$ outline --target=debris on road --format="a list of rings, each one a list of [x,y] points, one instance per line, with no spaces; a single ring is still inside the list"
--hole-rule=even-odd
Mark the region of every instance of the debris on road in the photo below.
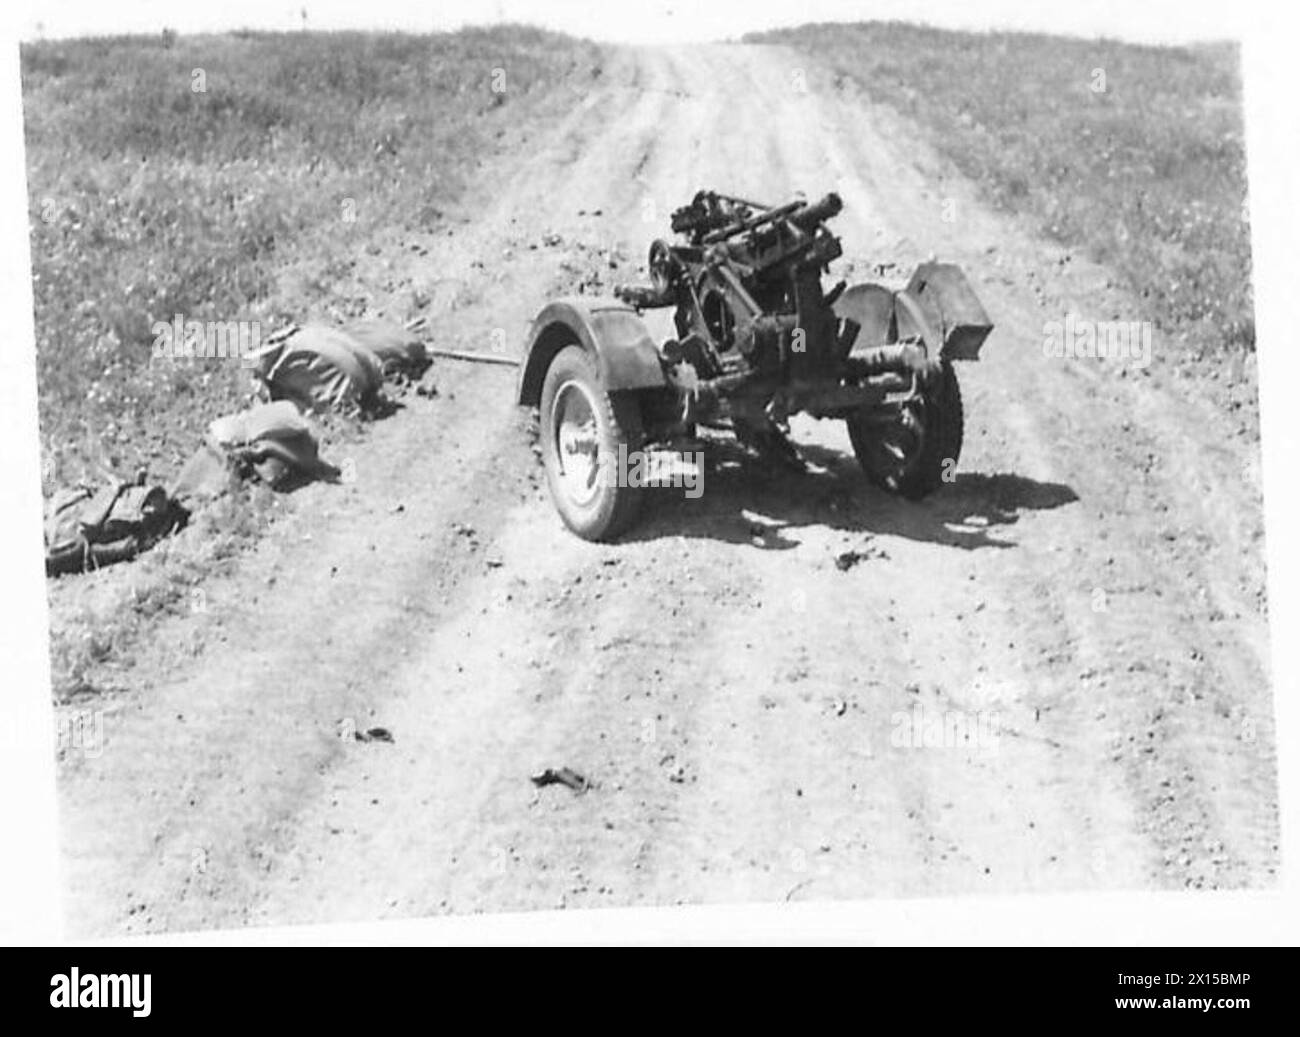
[[[535,786],[540,788],[555,784],[562,784],[579,793],[585,792],[591,787],[589,781],[582,775],[567,767],[557,769],[547,768],[532,775],[530,779]]]
[[[889,555],[883,549],[871,547],[860,549],[850,549],[836,556],[835,561],[836,568],[841,571],[846,571],[856,566],[859,562],[874,559],[888,559]]]
[[[395,743],[394,735],[387,729],[383,727],[373,727],[363,731],[359,731],[354,732],[354,736],[355,740],[364,743],[377,742]]]
[[[836,557],[835,562],[836,568],[841,571],[846,571],[853,567],[867,557],[864,553],[851,550],[842,553]]]

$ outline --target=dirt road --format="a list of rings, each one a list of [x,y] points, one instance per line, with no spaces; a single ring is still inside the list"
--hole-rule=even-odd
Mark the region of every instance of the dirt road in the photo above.
[[[1162,369],[1160,339],[1149,372],[1042,355],[1043,324],[1073,310],[1098,320],[1142,318],[1140,304],[1109,286],[1106,271],[1032,238],[1007,217],[993,214],[887,115],[778,48],[725,46],[622,52],[558,127],[514,142],[516,161],[483,170],[483,206],[449,235],[384,239],[361,262],[377,299],[415,285],[431,293],[441,345],[519,350],[528,319],[552,295],[638,277],[635,268],[675,207],[704,185],[766,200],[838,190],[849,279],[890,261],[898,278],[929,253],[964,264],[997,325],[980,363],[959,368],[969,417],[959,477],[923,505],[899,502],[867,487],[838,424],[796,424],[814,471],[773,477],[721,447],[697,501],[664,491],[626,542],[596,547],[566,533],[547,500],[508,368],[441,366],[438,399],[412,401],[351,452],[353,483],[306,488],[237,575],[206,588],[205,611],[166,623],[108,712],[104,754],[66,762],[61,783],[69,930],[90,933],[345,920],[487,910],[1109,888],[1229,888],[1272,884],[1278,855],[1257,443],[1241,422]],[[585,794],[530,784],[533,771],[567,765],[594,782]],[[351,730],[384,726],[394,742],[353,740]],[[972,740],[925,733],[945,716]]]

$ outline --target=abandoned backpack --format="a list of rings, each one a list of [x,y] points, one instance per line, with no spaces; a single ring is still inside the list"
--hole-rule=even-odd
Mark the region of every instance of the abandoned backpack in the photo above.
[[[319,324],[308,324],[273,335],[265,346],[251,354],[254,374],[271,400],[292,400],[304,411],[342,410],[347,411],[367,410],[375,404],[383,380],[382,363],[366,346],[339,329]]]
[[[311,425],[290,401],[282,400],[252,407],[248,410],[214,420],[208,428],[207,444],[229,458],[240,476],[254,475],[261,481],[274,488],[283,488],[293,483],[319,478],[336,478],[339,471],[320,459],[316,436]]]
[[[134,557],[169,532],[174,523],[174,511],[163,487],[144,485],[140,482],[115,482],[95,492],[83,486],[58,491],[50,501],[45,527],[46,570],[48,575],[84,571]]]
[[[415,334],[395,322],[380,318],[364,318],[352,321],[343,328],[344,332],[379,359],[382,373],[386,378],[396,375],[417,379],[429,365],[430,360],[425,346]]]
[[[191,512],[221,496],[241,479],[255,478],[275,489],[286,489],[314,478],[336,479],[340,471],[319,458],[316,436],[311,425],[289,400],[254,406],[246,411],[216,419],[210,425],[206,437],[178,474],[168,491],[179,507]]]

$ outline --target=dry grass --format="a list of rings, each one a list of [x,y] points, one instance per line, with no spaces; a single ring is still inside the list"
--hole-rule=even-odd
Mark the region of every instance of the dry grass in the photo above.
[[[94,39],[24,45],[21,55],[30,205],[44,492],[110,470],[125,477],[144,467],[156,482],[177,472],[212,419],[246,405],[249,377],[237,362],[217,359],[154,359],[152,325],[182,313],[186,319],[260,322],[264,335],[286,321],[360,311],[369,304],[353,274],[357,257],[383,235],[439,232],[447,212],[468,198],[474,175],[506,128],[544,119],[600,74],[601,50],[591,44],[520,26],[433,35],[235,33],[227,36]],[[50,582],[51,647],[55,696],[64,700],[110,689],[131,650],[161,617],[191,609],[198,585],[253,542],[278,508],[265,492],[249,488],[205,510],[189,528],[131,564]],[[193,90],[202,69],[205,91]]]
[[[1030,218],[1042,234],[1108,265],[1143,302],[1161,340],[1179,342],[1184,360],[1215,360],[1255,348],[1239,58],[1236,46],[1159,47],[1016,33],[961,33],[894,23],[810,25],[748,38],[788,44],[817,57],[878,100],[892,106],[920,126],[932,143],[998,207]]]
[[[153,324],[182,313],[187,319],[259,321],[264,333],[340,296],[355,258],[379,228],[435,230],[504,126],[533,113],[538,96],[591,78],[601,59],[595,46],[527,28],[508,27],[429,36],[308,33],[51,42],[23,46],[22,57],[45,492],[104,467],[127,474],[142,466],[163,474],[178,467],[212,418],[242,406],[249,382],[237,362],[152,359]],[[280,276],[294,263],[313,271],[307,285]],[[495,69],[504,71],[505,92],[492,89]],[[193,90],[201,69],[205,92]]]

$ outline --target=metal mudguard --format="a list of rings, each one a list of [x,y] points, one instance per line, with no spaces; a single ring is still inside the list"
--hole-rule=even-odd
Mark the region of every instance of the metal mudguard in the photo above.
[[[858,353],[896,341],[895,320],[895,292],[879,284],[865,283],[854,285],[843,292],[835,302],[833,308],[837,318],[853,320],[858,326],[858,332],[851,351]]]
[[[898,292],[877,284],[860,284],[847,289],[836,302],[834,308],[837,316],[854,320],[861,327],[852,351],[857,353],[914,336],[922,338],[931,354],[954,360],[977,360],[983,343],[992,329],[992,324],[960,268],[952,264],[924,263],[917,267],[906,287]]]
[[[666,384],[658,350],[638,312],[617,299],[601,297],[568,297],[551,302],[540,311],[530,329],[517,389],[517,400],[520,405],[539,406],[543,381],[552,358],[564,347],[576,344],[582,346],[594,360],[602,382],[607,391],[646,389],[660,387]]]
[[[991,321],[962,270],[957,264],[932,262],[919,264],[902,294],[918,301],[931,326],[938,329],[943,341],[943,356],[954,360],[977,360],[981,346],[993,328]]]

